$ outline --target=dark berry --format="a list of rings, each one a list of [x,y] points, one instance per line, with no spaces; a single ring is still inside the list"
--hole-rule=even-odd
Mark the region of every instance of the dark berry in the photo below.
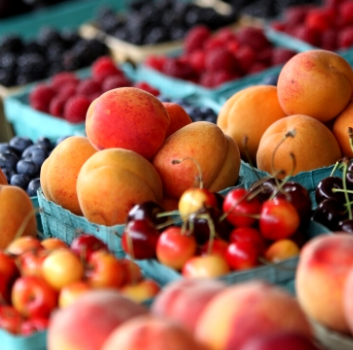
[[[40,178],[35,178],[30,181],[27,188],[27,192],[30,197],[37,196],[37,191],[40,186]]]
[[[32,145],[33,145],[33,141],[30,139],[26,137],[22,137],[16,136],[9,141],[9,145],[15,149],[17,154],[20,155],[21,155],[26,148]]]
[[[0,143],[0,153],[7,151],[8,151],[12,152],[16,154],[17,153],[16,149],[9,145],[9,143]]]
[[[27,160],[21,159],[23,160],[19,160],[16,166],[16,169],[17,173],[21,174],[25,174],[32,178],[38,174],[39,168],[34,162]]]
[[[34,163],[40,168],[41,166],[48,156],[48,151],[42,148],[38,145],[34,145],[29,147],[23,152],[22,157],[23,160],[29,161]]]
[[[3,35],[0,39],[0,51],[4,52],[5,51],[14,53],[15,52],[19,52],[22,50],[23,46],[23,42],[21,38],[19,36],[10,34],[8,35]]]
[[[48,152],[50,152],[53,148],[52,142],[46,137],[41,137],[36,140],[35,145],[36,145],[42,148]]]
[[[3,171],[4,169],[13,170],[13,172],[16,168],[16,165],[19,160],[19,158],[16,153],[9,151],[5,151],[0,153],[0,167]]]
[[[28,175],[24,174],[13,174],[10,179],[10,184],[14,186],[17,186],[21,188],[26,191],[28,186],[29,180],[30,182],[30,178]]]

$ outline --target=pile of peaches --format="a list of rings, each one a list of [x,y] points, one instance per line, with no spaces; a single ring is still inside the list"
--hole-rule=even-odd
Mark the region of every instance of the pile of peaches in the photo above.
[[[109,252],[108,247],[96,237],[86,234],[81,234],[69,245],[56,238],[47,238],[41,241],[33,236],[23,236],[12,241],[5,250],[0,250],[0,328],[14,334],[27,336],[33,333],[47,329],[50,317],[54,309],[64,308],[71,304],[75,303],[82,294],[94,289],[118,289],[120,294],[139,303],[147,300],[157,294],[160,289],[157,283],[149,279],[144,279],[140,268],[132,261],[125,259],[119,259]]]

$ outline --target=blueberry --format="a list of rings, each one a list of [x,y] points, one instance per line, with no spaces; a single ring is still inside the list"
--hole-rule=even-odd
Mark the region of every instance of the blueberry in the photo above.
[[[189,115],[190,117],[193,121],[199,121],[203,120],[203,115],[198,107],[192,106],[188,106],[190,107],[186,107],[185,110]]]
[[[35,145],[36,145],[44,149],[49,153],[53,148],[53,146],[51,142],[48,138],[44,137],[39,137],[35,143]]]
[[[39,169],[38,165],[31,161],[25,160],[19,160],[16,167],[17,173],[21,174],[25,174],[32,178],[35,176],[37,176]]]
[[[205,117],[209,115],[213,115],[215,114],[213,110],[209,107],[207,107],[203,106],[199,108],[201,113],[205,116]]]
[[[24,174],[13,174],[10,179],[10,181],[9,183],[14,186],[17,186],[21,188],[26,191],[30,180],[30,178],[28,175]]]
[[[6,169],[15,171],[16,165],[19,160],[19,158],[16,153],[9,151],[5,151],[0,153],[0,167],[2,170]]]
[[[179,99],[175,99],[173,102],[185,108],[187,106],[189,106],[189,102],[188,104],[187,100],[181,98]]]
[[[172,100],[168,97],[163,97],[163,96],[158,99],[162,102],[171,102]]]
[[[263,79],[261,84],[268,85],[272,85],[276,86],[277,84],[278,79],[278,75],[277,74],[275,75],[269,75],[265,77],[263,78],[265,79]]]
[[[7,179],[8,183],[10,183],[11,178],[14,173],[15,175],[15,171],[10,169],[2,169],[3,172]]]
[[[69,137],[71,136],[62,136],[60,137],[56,140],[56,146],[62,142],[64,140]]]
[[[216,125],[217,120],[217,116],[209,114],[209,115],[206,116],[204,120],[210,122],[215,123]]]
[[[10,143],[0,143],[0,154],[1,152],[10,151],[16,154],[18,152],[13,147],[8,144]]]
[[[37,196],[37,191],[40,186],[40,178],[33,178],[29,183],[27,188],[27,192],[30,197],[35,196]]]
[[[33,141],[31,139],[24,137],[15,136],[9,141],[9,145],[16,149],[17,152],[20,156],[24,150],[31,145],[33,145]]]
[[[37,145],[34,145],[30,146],[26,149],[25,150],[22,155],[22,159],[33,162],[34,163],[40,168],[41,166],[48,156],[48,152],[44,149]]]

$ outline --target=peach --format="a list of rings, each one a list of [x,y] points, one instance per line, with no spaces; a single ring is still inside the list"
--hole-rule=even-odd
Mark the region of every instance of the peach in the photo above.
[[[338,142],[343,156],[346,156],[352,159],[353,155],[353,151],[350,144],[350,139],[348,131],[349,127],[353,128],[353,100],[347,106],[334,120],[333,124],[332,131]]]
[[[353,87],[353,70],[347,61],[342,57],[334,52],[323,50],[311,50],[294,55],[283,67],[278,78],[278,99],[282,108],[287,115],[302,114],[308,115],[321,121],[326,122],[335,117],[346,107],[352,97]]]
[[[346,281],[344,286],[343,297],[343,307],[345,318],[351,334],[353,334],[353,297],[352,299],[353,291],[353,268],[352,266],[347,276]]]
[[[194,332],[197,321],[208,303],[219,293],[225,289],[225,284],[219,280],[209,279],[181,279],[167,285],[157,296],[154,301],[151,308],[152,313],[159,316],[165,317],[178,322],[191,331]]]
[[[247,146],[251,162],[255,161],[257,149],[262,135],[269,126],[274,122],[286,116],[286,115],[279,104],[277,96],[277,90],[276,86],[262,85],[247,88],[236,93],[226,101],[219,113],[217,121],[217,125],[222,129],[225,134],[230,136],[236,143],[240,151],[241,157],[245,160],[249,161],[244,144],[244,138],[247,137]]]
[[[4,185],[0,185],[0,208],[1,206],[0,215],[0,249],[4,249],[18,236],[30,236],[35,237],[37,233],[37,228],[34,208],[30,199],[24,190],[16,186]]]
[[[132,87],[125,87],[111,90],[103,94],[92,102],[87,112],[86,123],[86,129],[87,137],[98,150],[109,148],[125,148],[136,152],[148,159],[151,159],[164,142],[166,132],[170,122],[168,113],[162,103],[153,95],[143,90]]]
[[[82,215],[82,212],[78,200],[76,190],[76,183],[79,171],[88,158],[96,152],[95,148],[90,143],[86,137],[80,136],[72,136],[61,142],[52,152],[43,164],[41,171],[40,178],[43,192],[46,198],[52,201],[75,214]]]
[[[319,236],[311,240],[302,248],[296,274],[296,292],[298,300],[302,308],[309,317],[323,325],[337,331],[348,333],[349,329],[347,322],[344,315],[343,299],[345,283],[349,273],[353,267],[353,237],[344,233],[335,232],[335,235],[325,235]]]
[[[305,115],[298,114],[281,119],[271,125],[265,132],[261,138],[256,158],[258,169],[272,173],[272,161],[273,153],[288,131],[295,130],[295,137],[289,137],[280,145],[275,154],[274,161],[274,167],[275,171],[283,170],[286,175],[293,173],[293,175],[303,171],[307,171],[331,165],[341,158],[341,152],[338,143],[330,130],[322,123],[316,119]],[[293,169],[294,162],[290,156],[291,152],[295,157],[295,168]]]
[[[140,316],[126,322],[115,330],[113,332],[102,346],[101,350],[142,350],[140,349],[149,350],[207,350],[198,343],[188,331],[181,326],[173,323],[172,321],[154,316],[148,315],[150,316],[143,315],[145,316]]]
[[[162,191],[162,182],[156,170],[149,161],[137,153],[133,151],[120,148],[112,148],[97,152],[86,161],[79,173],[77,180],[77,194],[80,206],[85,217],[91,222],[108,226],[125,223],[129,210],[136,204],[146,201],[160,202],[163,196]]]
[[[0,185],[6,185],[8,184],[7,179],[5,175],[1,169],[0,167]]]
[[[196,338],[212,350],[235,349],[239,349],[248,341],[254,337],[285,331],[311,336],[312,332],[310,325],[305,315],[294,298],[282,289],[264,282],[258,281],[251,281],[229,287],[215,296],[207,305],[205,309],[202,313],[197,323],[195,332]]]
[[[189,124],[192,123],[192,120],[183,107],[176,103],[172,102],[163,102],[163,104],[167,111],[170,118],[170,122],[166,133],[166,138],[176,131]]]
[[[162,208],[166,211],[169,211],[178,210],[178,207],[179,201],[177,198],[167,197],[163,197],[161,203]]]
[[[234,141],[228,136],[226,136],[218,126],[209,122],[202,121],[189,124],[177,131],[168,138],[153,159],[153,164],[161,176],[166,197],[170,197],[179,199],[185,190],[195,186],[195,180],[199,178],[198,164],[201,168],[204,188],[217,192],[235,184],[238,179],[240,166],[240,157],[238,148]],[[185,158],[189,158],[178,164],[173,163],[174,160],[180,160]]]
[[[51,317],[47,340],[48,350],[95,350],[100,349],[107,338],[116,328],[129,319],[149,312],[143,306],[134,303],[128,299],[120,295],[119,292],[112,290],[89,290],[77,299],[76,302],[55,312]]]

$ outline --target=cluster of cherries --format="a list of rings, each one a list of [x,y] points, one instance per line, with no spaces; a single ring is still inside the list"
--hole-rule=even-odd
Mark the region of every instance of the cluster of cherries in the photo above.
[[[153,202],[144,202],[133,207],[129,213],[127,223],[122,236],[122,245],[125,252],[135,259],[150,259],[157,258],[160,263],[179,271],[186,277],[217,277],[233,271],[248,269],[263,264],[273,263],[297,256],[302,246],[307,240],[306,233],[311,215],[311,200],[308,191],[298,183],[270,177],[257,181],[250,189],[234,188],[224,196],[202,188],[191,188],[184,192],[179,201],[177,210],[173,212],[164,212],[161,206]]]

